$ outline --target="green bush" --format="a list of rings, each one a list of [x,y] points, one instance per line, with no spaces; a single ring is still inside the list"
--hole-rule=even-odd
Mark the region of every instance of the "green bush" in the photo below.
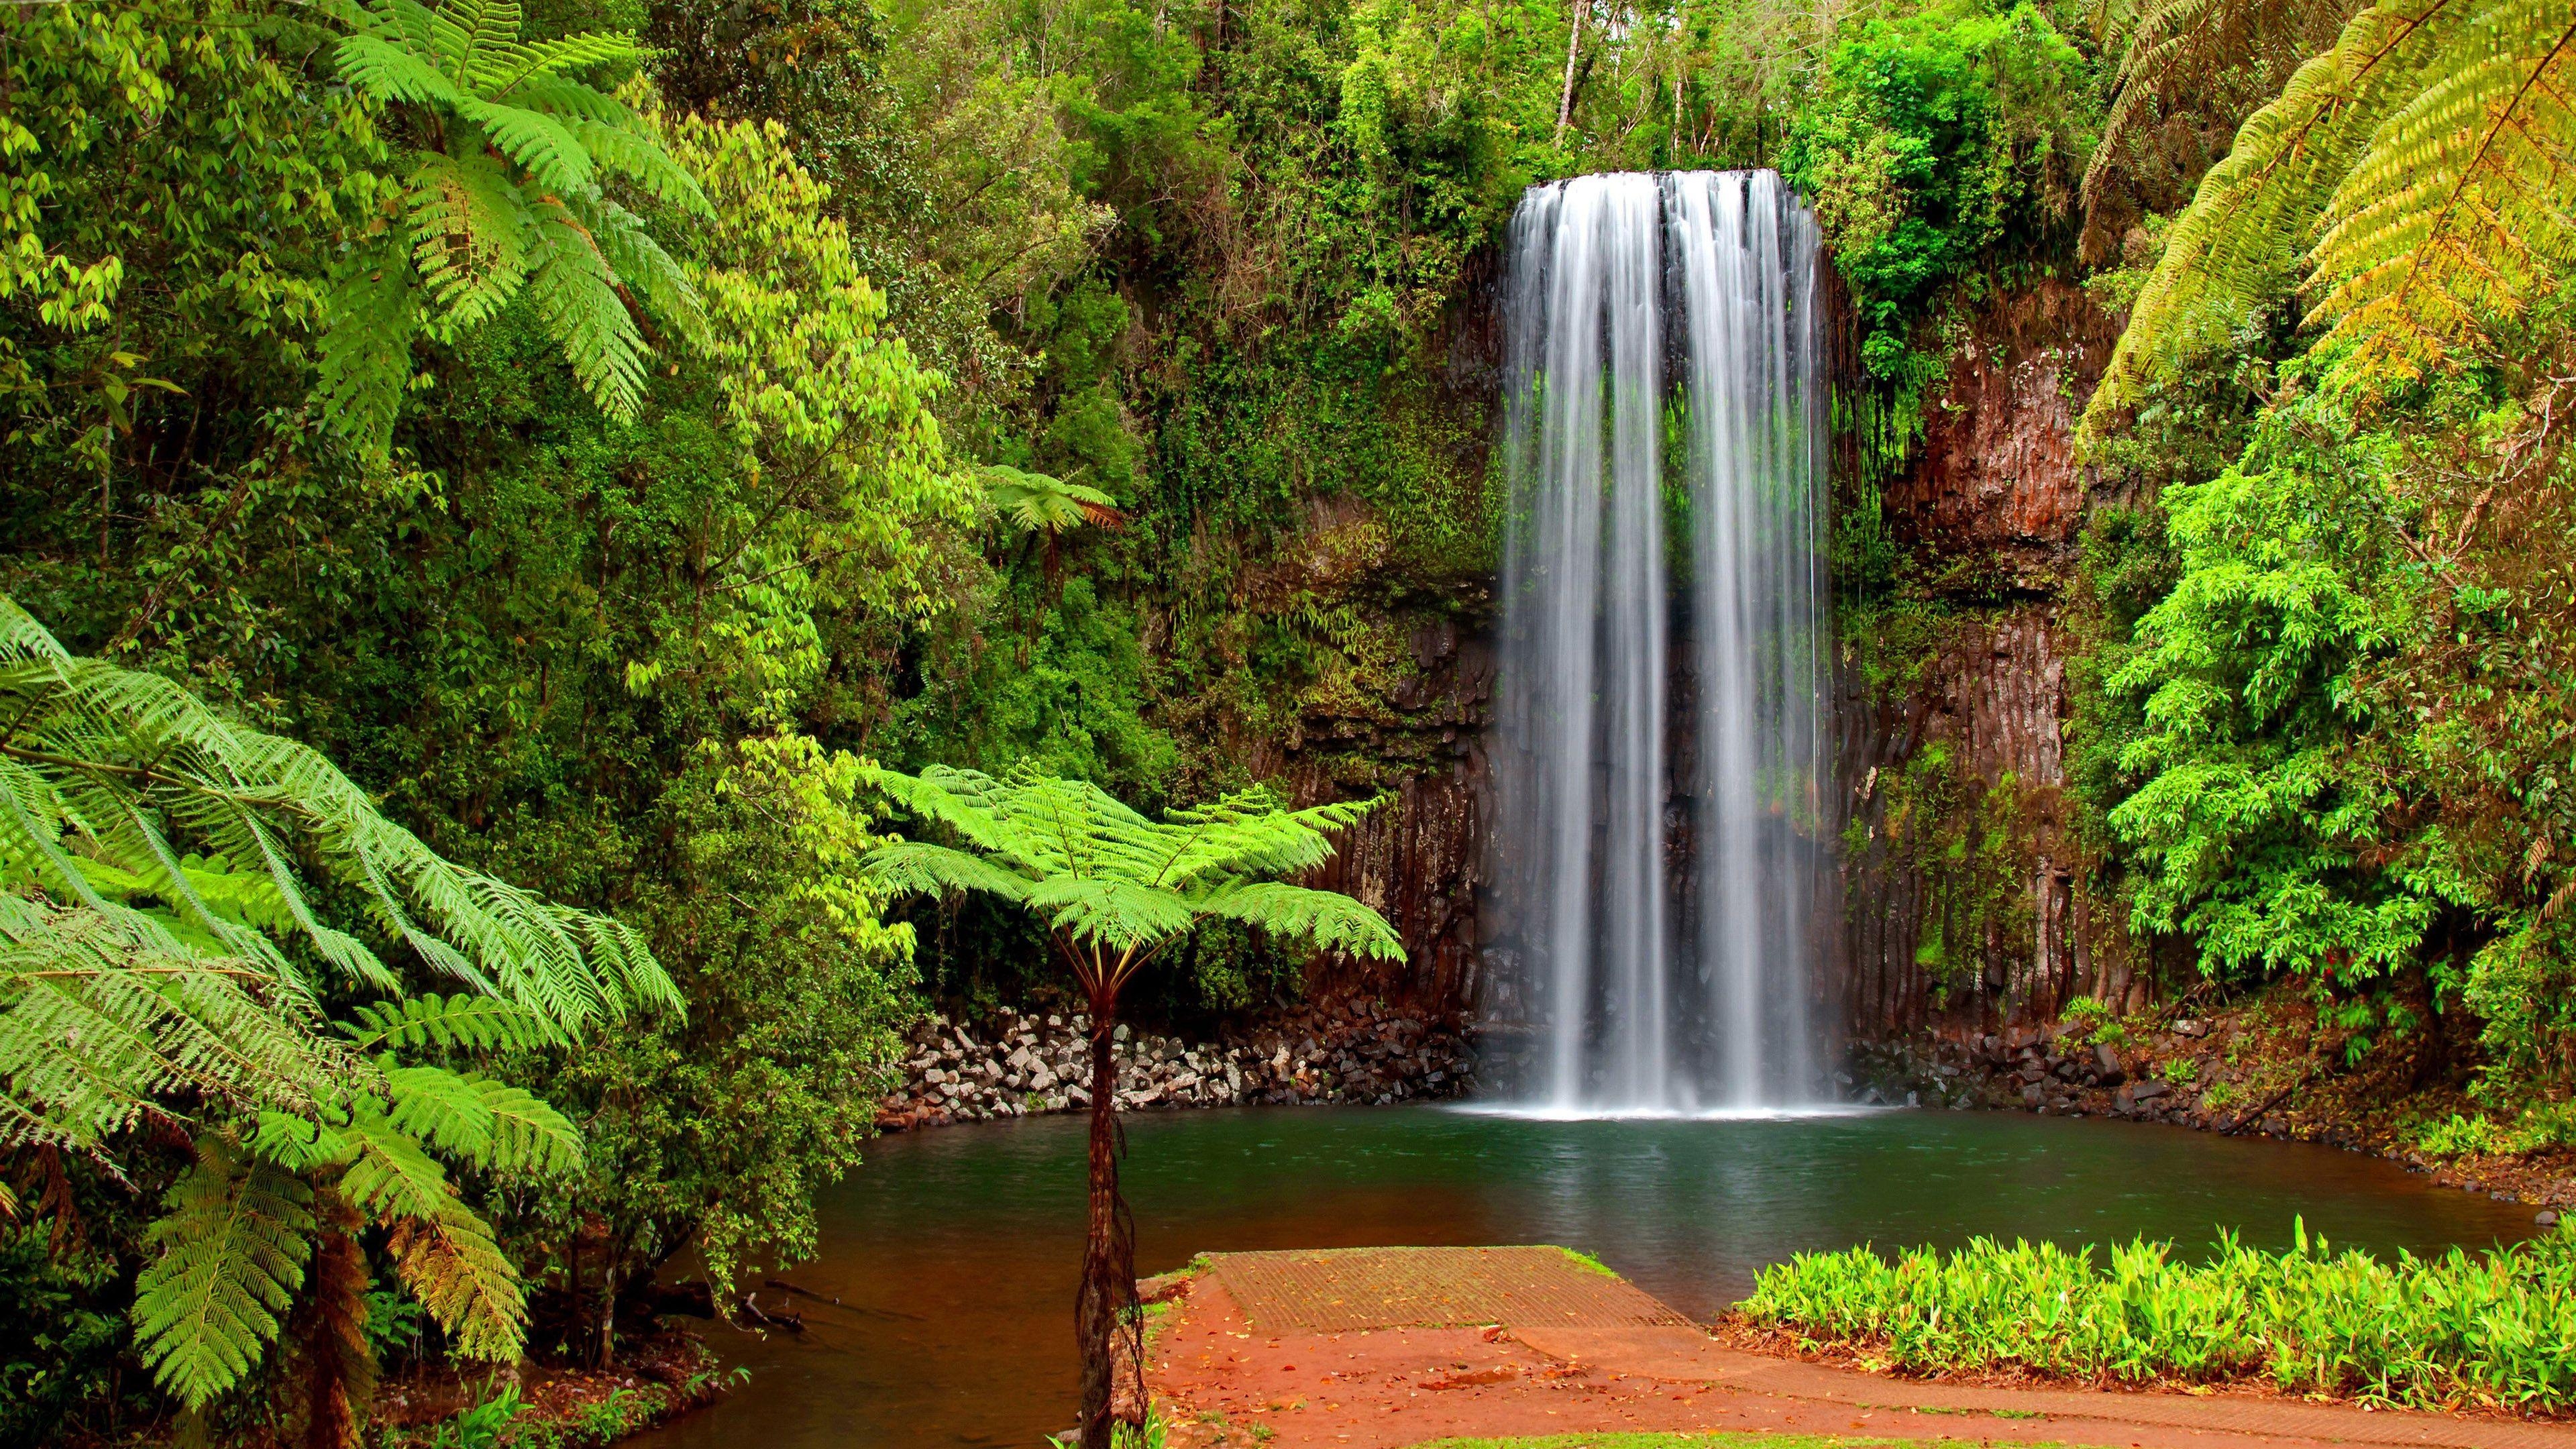
[[[2070,1376],[2203,1381],[2263,1377],[2291,1390],[2348,1395],[2366,1402],[2430,1408],[2477,1404],[2552,1411],[2576,1403],[2576,1336],[2569,1333],[2569,1305],[2576,1302],[2576,1230],[2474,1255],[2456,1247],[2441,1258],[2385,1261],[2355,1250],[2336,1254],[2299,1225],[2294,1249],[2273,1255],[2223,1237],[2204,1264],[2176,1261],[2168,1244],[2138,1240],[2106,1254],[1979,1238],[1953,1253],[1921,1248],[1887,1258],[1868,1248],[1800,1256],[1764,1270],[1740,1310],[1757,1324],[1786,1327],[1817,1339],[1865,1342],[1898,1368],[1913,1370],[2023,1368]]]

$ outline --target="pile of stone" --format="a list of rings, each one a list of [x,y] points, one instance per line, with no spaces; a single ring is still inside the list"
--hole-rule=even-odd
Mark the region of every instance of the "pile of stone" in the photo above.
[[[2153,1064],[2186,1061],[2210,1028],[2198,1020],[2172,1021],[2150,1040],[2129,1043],[2124,1050],[2086,1038],[2063,1023],[2010,1027],[2003,1031],[1864,1044],[1854,1047],[1851,1067],[1840,1079],[1852,1100],[1886,1105],[2018,1107],[2042,1113],[2108,1115],[2161,1119],[2195,1114],[2198,1094],[2183,1090],[2176,1082],[2199,1079],[2201,1062],[2169,1071]]]
[[[1130,1111],[1256,1103],[1390,1102],[1455,1095],[1463,1088],[1473,1061],[1456,1023],[1430,1020],[1372,1002],[1344,1002],[1305,1010],[1248,1030],[1228,1029],[1212,1040],[1191,1042],[1122,1024],[1113,1029],[1118,1109]],[[899,1085],[880,1105],[879,1126],[888,1129],[1087,1109],[1091,1103],[1090,1019],[1080,1012],[1023,1013],[1006,1009],[972,1025],[933,1015],[913,1029]]]

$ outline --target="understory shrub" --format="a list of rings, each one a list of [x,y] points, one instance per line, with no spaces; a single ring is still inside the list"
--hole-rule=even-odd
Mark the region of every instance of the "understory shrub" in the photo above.
[[[2132,1380],[2266,1377],[2286,1389],[2347,1395],[2371,1403],[2436,1409],[2470,1404],[2556,1410],[2576,1401],[2576,1232],[2565,1228],[2530,1241],[2475,1254],[2456,1248],[2436,1259],[2400,1253],[2393,1262],[2310,1238],[2301,1223],[2293,1250],[2274,1255],[2223,1236],[2205,1264],[2178,1261],[2167,1243],[2138,1240],[2107,1253],[1977,1238],[1960,1250],[1914,1249],[1888,1258],[1869,1248],[1809,1254],[1766,1268],[1740,1309],[1754,1324],[1792,1329],[1812,1339],[1865,1342],[1895,1367],[1912,1370],[2027,1368],[2055,1374]]]

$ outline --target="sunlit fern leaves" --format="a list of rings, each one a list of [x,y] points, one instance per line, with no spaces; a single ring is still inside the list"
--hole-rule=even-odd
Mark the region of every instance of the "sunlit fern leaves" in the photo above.
[[[1402,943],[1375,910],[1339,894],[1265,879],[1304,871],[1331,857],[1330,834],[1358,822],[1377,802],[1359,802],[1290,810],[1260,786],[1152,821],[1088,782],[1053,777],[1024,766],[1001,780],[972,770],[933,767],[916,776],[872,769],[869,780],[904,809],[960,837],[968,848],[900,841],[870,852],[864,876],[890,893],[943,895],[974,890],[1001,896],[1040,914],[1071,948],[1086,978],[1094,971],[1111,991],[1159,948],[1209,919],[1229,919],[1298,945],[1401,960]]]
[[[706,216],[709,206],[696,181],[668,155],[651,125],[622,101],[573,77],[574,71],[634,61],[642,53],[629,35],[590,33],[529,44],[519,41],[522,13],[517,4],[455,0],[433,7],[410,0],[375,0],[333,9],[349,31],[334,52],[342,76],[379,101],[424,111],[437,143],[415,155],[401,238],[365,249],[339,280],[321,348],[322,397],[332,420],[366,447],[380,452],[387,442],[415,326],[449,338],[484,321],[524,291],[586,392],[610,415],[631,416],[642,400],[651,348],[641,316],[648,313],[692,341],[702,339],[706,320],[699,298],[680,266],[602,186],[612,174],[661,203]],[[415,269],[431,307],[425,318],[405,309],[391,288]]]
[[[426,994],[397,1001],[362,1005],[353,1013],[359,1021],[350,1031],[359,1049],[422,1048],[473,1050],[528,1049],[560,1041],[561,1031],[545,1018],[515,1004],[487,996]]]
[[[2309,319],[2352,348],[2361,378],[2402,379],[2442,363],[2558,286],[2576,256],[2576,148],[2576,5],[2567,0],[2391,0],[2358,13],[2330,49],[2301,65],[2277,99],[2252,116],[2176,222],[2086,417],[2097,434],[2185,358],[2226,341],[2302,286],[2313,304]]]
[[[2329,46],[2357,7],[2356,0],[2164,0],[2147,8],[2128,38],[2109,107],[2082,183],[2085,256],[2101,261],[2118,249],[2120,234],[2144,210],[2163,210],[2188,198],[2188,190],[2246,115],[2273,97],[2301,62]]]
[[[1087,523],[1114,528],[1125,520],[1110,496],[1094,488],[1002,465],[986,465],[981,469],[987,498],[999,515],[1021,531],[1053,535]]]
[[[465,1356],[507,1360],[518,1351],[527,1313],[514,1268],[440,1162],[525,1183],[563,1177],[583,1161],[579,1130],[533,1093],[465,1068],[475,1057],[566,1044],[586,1024],[679,997],[640,939],[615,920],[564,908],[444,860],[394,823],[316,751],[236,724],[171,681],[71,656],[12,601],[0,595],[0,1026],[0,1165],[31,1147],[80,1153],[117,1176],[141,1129],[192,1134],[201,1159],[168,1195],[133,1308],[142,1354],[162,1385],[194,1409],[223,1394],[258,1367],[292,1308],[327,1327],[341,1307],[312,1302],[304,1269],[313,1251],[317,1192],[387,1231],[400,1278]],[[421,973],[449,976],[468,990],[356,1003],[345,1025],[324,1019],[321,996],[393,992]],[[303,1359],[317,1404],[341,1404],[364,1366],[338,1350]],[[318,870],[370,921],[378,945],[328,922],[303,882]]]
[[[139,1352],[163,1385],[191,1409],[201,1408],[241,1378],[272,1343],[303,1279],[311,1248],[313,1190],[299,1177],[238,1153],[211,1136],[199,1142],[199,1160],[171,1190],[167,1213],[146,1234],[160,1251],[137,1280],[136,1322]]]
[[[2329,201],[2312,257],[2319,292],[2314,314],[2330,326],[2329,339],[2352,339],[2367,362],[2398,376],[2412,376],[2496,320],[2518,317],[2576,267],[2576,5],[2563,0],[2509,0],[2480,9],[2445,47],[2430,82],[2376,129],[2368,147]]]
[[[240,921],[197,888],[170,832],[185,831],[198,847],[265,878],[271,905],[310,954],[355,985],[389,989],[397,975],[366,943],[317,916],[298,874],[309,861],[358,894],[383,935],[405,943],[430,969],[571,1027],[643,1001],[676,1006],[678,995],[640,939],[620,923],[553,905],[515,886],[454,866],[376,810],[372,801],[323,756],[298,742],[241,727],[168,680],[69,655],[31,616],[0,595],[0,717],[15,721],[0,749],[0,879],[31,881],[73,903],[110,904],[71,859],[73,852],[95,855],[135,879],[174,925],[207,938],[290,993],[309,991],[306,968],[265,932]]]
[[[294,998],[267,989],[265,972],[244,962],[205,957],[173,944],[150,918],[120,906],[59,908],[0,892],[0,1149],[43,1145],[92,1154],[170,1099],[195,1099],[199,1113],[247,1112],[273,1107],[312,1112],[362,1066],[354,1051],[318,1036]]]
[[[522,1089],[488,1079],[457,1074],[438,1067],[417,1065],[393,1067],[385,1072],[392,1107],[387,1118],[395,1128],[446,1155],[497,1172],[523,1174],[552,1174],[570,1170],[581,1161],[580,1133],[555,1109]]]

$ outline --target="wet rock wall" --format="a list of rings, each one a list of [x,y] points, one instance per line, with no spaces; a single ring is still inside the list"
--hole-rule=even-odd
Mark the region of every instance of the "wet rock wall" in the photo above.
[[[2074,285],[2046,279],[2001,297],[1968,328],[1940,392],[1927,403],[1925,438],[1909,465],[1881,485],[1881,512],[1906,563],[1904,607],[1847,611],[1839,652],[1835,783],[1843,819],[1840,879],[1843,918],[1828,987],[1851,1039],[1866,1043],[1923,1031],[1976,1035],[2049,1019],[2079,993],[2125,1006],[2143,1003],[2151,979],[2115,922],[2088,896],[2082,848],[2071,827],[2064,749],[2076,563],[2084,520],[2100,500],[2074,452],[2073,428],[2117,331]]]

